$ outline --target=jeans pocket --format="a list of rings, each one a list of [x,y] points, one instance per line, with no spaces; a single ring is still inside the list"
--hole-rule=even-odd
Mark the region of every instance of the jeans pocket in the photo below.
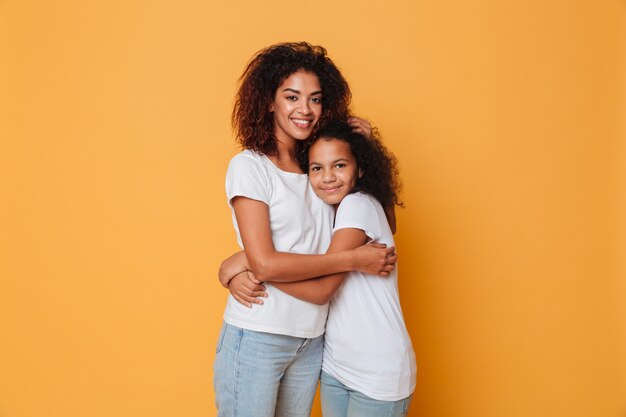
[[[224,323],[223,324],[221,328],[217,343],[216,350],[216,354],[220,352],[224,339],[225,334],[228,326],[228,324]]]

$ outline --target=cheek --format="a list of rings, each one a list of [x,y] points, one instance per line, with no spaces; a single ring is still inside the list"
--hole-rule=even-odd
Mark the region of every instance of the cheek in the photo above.
[[[355,170],[352,174],[352,184],[355,186],[358,181],[359,177],[357,170]]]
[[[314,188],[318,185],[319,181],[319,179],[317,175],[309,173],[309,181]]]

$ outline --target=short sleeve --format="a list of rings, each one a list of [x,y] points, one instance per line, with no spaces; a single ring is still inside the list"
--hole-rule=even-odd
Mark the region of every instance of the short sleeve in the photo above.
[[[341,202],[337,210],[333,232],[340,229],[353,228],[363,230],[368,237],[375,241],[380,239],[382,234],[381,228],[375,206],[364,194],[357,193],[347,195]]]
[[[261,163],[251,156],[244,153],[240,153],[231,159],[227,170],[226,179],[226,192],[229,206],[232,206],[231,202],[233,198],[239,196],[257,200],[269,205],[271,192],[268,177]]]

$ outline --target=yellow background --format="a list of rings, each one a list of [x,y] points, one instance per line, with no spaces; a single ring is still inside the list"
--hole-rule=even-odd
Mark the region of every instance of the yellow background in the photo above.
[[[237,151],[228,122],[237,78],[254,51],[278,41],[304,40],[325,46],[352,86],[355,112],[374,121],[400,161],[407,209],[398,211],[401,297],[421,370],[410,416],[447,417],[626,417],[626,268],[624,255],[626,230],[625,69],[625,1],[546,0],[406,1],[231,2],[138,0],[78,1],[2,0],[0,4],[0,417],[158,417],[213,416],[212,360],[226,294],[215,279],[218,262],[237,248],[222,185],[228,160]]]

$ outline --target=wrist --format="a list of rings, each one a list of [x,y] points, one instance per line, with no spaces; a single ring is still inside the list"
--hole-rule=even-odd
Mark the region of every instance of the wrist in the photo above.
[[[345,265],[342,272],[347,272],[354,271],[358,269],[358,254],[356,250],[354,249],[350,249],[350,250],[343,252],[342,253],[346,255],[346,260],[344,264]]]
[[[230,283],[234,278],[242,273],[249,271],[246,269],[244,269],[225,279],[220,281],[225,288],[228,288]]]

